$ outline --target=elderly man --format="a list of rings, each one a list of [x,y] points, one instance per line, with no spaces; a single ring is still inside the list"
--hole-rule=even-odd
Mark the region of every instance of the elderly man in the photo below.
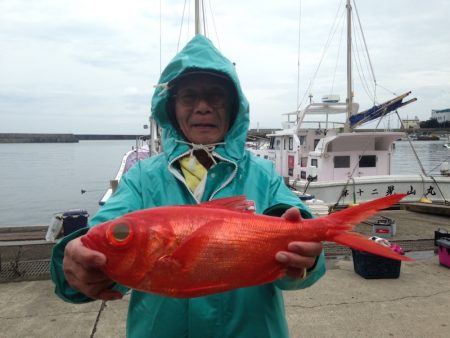
[[[275,171],[272,163],[254,156],[244,148],[249,122],[248,102],[242,92],[233,64],[219,53],[207,38],[198,35],[173,59],[163,72],[152,100],[152,114],[163,130],[163,152],[137,164],[124,176],[114,194],[91,221],[90,226],[115,218],[126,213],[140,209],[168,205],[194,204],[223,197],[245,195],[256,203],[256,212],[290,218],[311,217],[310,213],[297,197],[286,187],[282,179]],[[284,251],[277,253],[274,259],[287,267],[287,275],[273,283],[190,299],[178,299],[132,290],[127,322],[127,337],[277,337],[288,337],[287,325],[284,315],[284,304],[281,290],[306,288],[318,280],[325,272],[324,258],[321,243],[292,242]],[[66,301],[80,303],[97,299],[110,300],[121,298],[127,289],[114,283],[100,270],[106,259],[104,255],[83,246],[79,237],[88,230],[83,229],[61,241],[54,249],[51,270],[57,295]]]

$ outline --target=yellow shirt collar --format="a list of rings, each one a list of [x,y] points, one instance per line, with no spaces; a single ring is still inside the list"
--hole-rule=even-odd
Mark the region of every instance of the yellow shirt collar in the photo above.
[[[195,156],[185,156],[179,160],[180,166],[185,179],[186,183],[191,191],[194,192],[202,180],[203,180],[207,173],[207,169],[199,162],[197,160]]]

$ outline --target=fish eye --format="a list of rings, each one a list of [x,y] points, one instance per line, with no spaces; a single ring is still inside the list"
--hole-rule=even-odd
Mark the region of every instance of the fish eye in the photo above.
[[[107,237],[111,245],[115,246],[116,247],[123,247],[130,243],[133,237],[133,233],[132,229],[129,224],[123,222],[121,223],[116,223],[111,225],[107,231]]]
[[[124,241],[129,236],[130,232],[129,226],[127,224],[121,223],[116,225],[112,228],[112,234],[117,241]]]

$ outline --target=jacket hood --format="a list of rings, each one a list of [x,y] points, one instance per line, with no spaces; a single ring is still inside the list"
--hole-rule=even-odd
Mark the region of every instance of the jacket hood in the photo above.
[[[214,72],[225,76],[230,79],[234,85],[237,97],[235,107],[238,112],[233,112],[235,119],[227,133],[224,140],[225,144],[217,146],[215,150],[220,156],[230,160],[237,161],[243,156],[249,123],[249,104],[241,89],[238,77],[233,63],[221,54],[219,50],[215,48],[211,41],[202,35],[196,35],[170,62],[162,73],[152,98],[152,116],[158,124],[163,129],[162,138],[162,144],[164,152],[168,157],[169,162],[189,150],[189,146],[176,141],[184,140],[183,136],[172,123],[167,109],[170,91],[170,84],[181,75],[186,72],[197,71]]]

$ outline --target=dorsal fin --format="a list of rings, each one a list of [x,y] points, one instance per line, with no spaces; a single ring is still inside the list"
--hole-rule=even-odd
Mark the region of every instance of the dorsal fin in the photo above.
[[[201,207],[220,209],[224,209],[241,212],[248,213],[255,213],[256,208],[254,201],[247,200],[246,196],[243,195],[239,196],[227,197],[200,203],[198,206]]]

